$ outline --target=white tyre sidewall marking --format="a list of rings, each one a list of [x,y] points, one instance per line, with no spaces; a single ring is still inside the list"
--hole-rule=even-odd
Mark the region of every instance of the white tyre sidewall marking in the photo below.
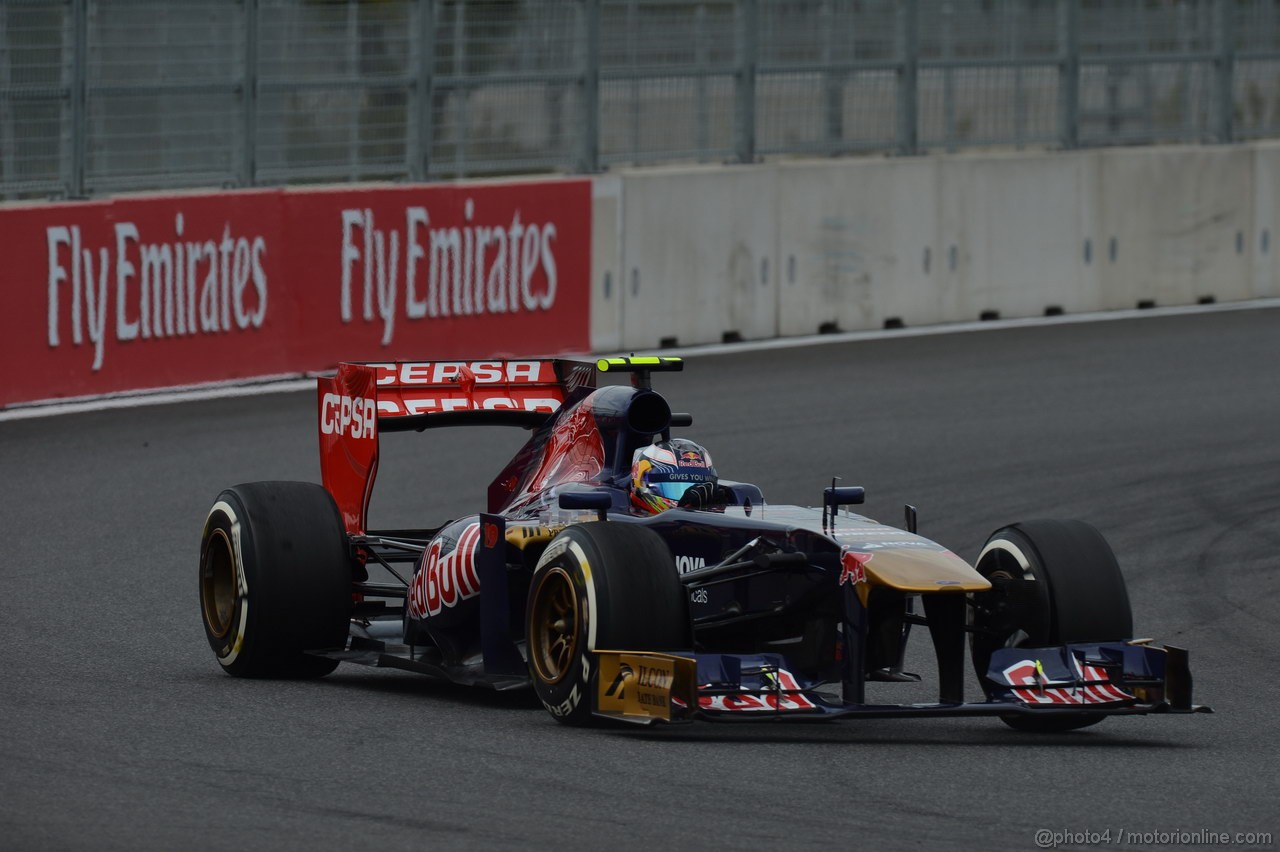
[[[569,696],[560,706],[553,707],[543,702],[545,707],[554,715],[568,715],[582,699],[583,692],[588,689],[591,675],[590,651],[595,651],[596,645],[597,605],[594,584],[589,562],[581,545],[576,541],[566,536],[558,536],[545,550],[539,560],[535,571],[541,571],[544,567],[566,552],[571,552],[584,576],[587,602],[587,646],[581,658],[582,664],[581,680],[585,690],[579,690],[576,683]]]
[[[593,652],[596,648],[597,626],[597,603],[590,566],[584,551],[579,543],[567,537],[559,537],[548,546],[539,560],[536,570],[540,571],[543,567],[566,551],[572,552],[584,574],[587,602],[587,617],[588,625],[587,648]]]
[[[1008,553],[1017,563],[1022,570],[1024,580],[1036,581],[1028,558],[1024,552],[1016,545],[1006,539],[998,539],[990,542],[983,548],[974,565],[980,565],[985,557],[993,551],[1002,551]]]
[[[975,562],[975,569],[980,566],[984,558],[990,553],[996,551],[1003,551],[1013,558],[1022,570],[1023,580],[1035,582],[1036,578],[1031,568],[1030,562],[1024,551],[1015,544],[1006,539],[997,539],[988,543],[983,549]],[[1011,641],[1012,637],[1005,642]]]
[[[206,536],[215,515],[221,512],[229,521],[233,551],[233,562],[236,573],[236,595],[239,607],[239,612],[235,636],[229,639],[229,651],[226,656],[219,655],[218,660],[222,666],[228,667],[236,661],[243,647],[248,618],[249,601],[247,580],[244,569],[242,546],[241,524],[233,507],[225,501],[217,501],[206,518],[205,531]]]

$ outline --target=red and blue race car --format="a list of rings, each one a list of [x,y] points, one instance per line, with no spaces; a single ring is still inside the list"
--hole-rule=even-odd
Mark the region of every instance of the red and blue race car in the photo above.
[[[334,377],[318,379],[318,419],[323,484],[257,481],[221,492],[205,521],[198,574],[205,634],[223,670],[239,677],[320,677],[342,662],[391,667],[498,690],[532,687],[548,711],[561,723],[584,724],[603,718],[645,723],[711,719],[792,719],[992,715],[1021,730],[1048,732],[1084,727],[1112,715],[1196,712],[1186,651],[1134,638],[1127,589],[1111,549],[1096,529],[1077,521],[1028,521],[998,529],[972,565],[917,532],[912,506],[901,529],[850,512],[864,497],[861,487],[825,487],[819,508],[769,504],[758,485],[717,478],[706,450],[670,434],[693,423],[652,388],[652,374],[680,370],[680,358],[637,357],[584,362],[556,359],[342,364]],[[486,510],[421,529],[371,530],[366,522],[382,434],[483,424],[522,426],[531,436],[488,486]],[[937,700],[926,703],[869,703],[866,683],[918,681],[902,667],[912,628],[928,630],[937,662]],[[982,701],[965,701],[967,656],[982,688]],[[627,375],[630,383],[599,386],[599,377]]]

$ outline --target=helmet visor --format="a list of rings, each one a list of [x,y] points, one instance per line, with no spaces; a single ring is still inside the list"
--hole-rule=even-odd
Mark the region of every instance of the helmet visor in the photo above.
[[[655,481],[651,478],[647,485],[652,492],[668,500],[678,501],[690,487],[708,481],[715,482],[715,476],[708,473],[703,474],[682,474],[680,481]]]

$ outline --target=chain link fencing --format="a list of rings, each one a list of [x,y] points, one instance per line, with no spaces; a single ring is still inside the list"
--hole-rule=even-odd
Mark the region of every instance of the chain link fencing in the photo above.
[[[671,162],[753,162],[762,158],[879,152],[901,154],[993,147],[1069,148],[1123,144],[1220,143],[1280,135],[1280,0],[284,0],[0,0],[0,198],[84,197],[118,191],[388,180],[424,180],[546,172],[590,173],[617,166]]]

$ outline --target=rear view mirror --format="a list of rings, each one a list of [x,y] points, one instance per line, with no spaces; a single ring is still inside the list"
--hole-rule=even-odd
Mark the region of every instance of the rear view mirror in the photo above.
[[[860,486],[848,486],[846,487],[831,487],[824,489],[824,506],[834,512],[840,505],[859,505],[865,503],[865,489]]]
[[[612,505],[612,497],[607,491],[574,491],[559,493],[558,498],[558,504],[560,508],[568,510],[594,510],[598,512],[599,520],[606,520],[606,512]]]

